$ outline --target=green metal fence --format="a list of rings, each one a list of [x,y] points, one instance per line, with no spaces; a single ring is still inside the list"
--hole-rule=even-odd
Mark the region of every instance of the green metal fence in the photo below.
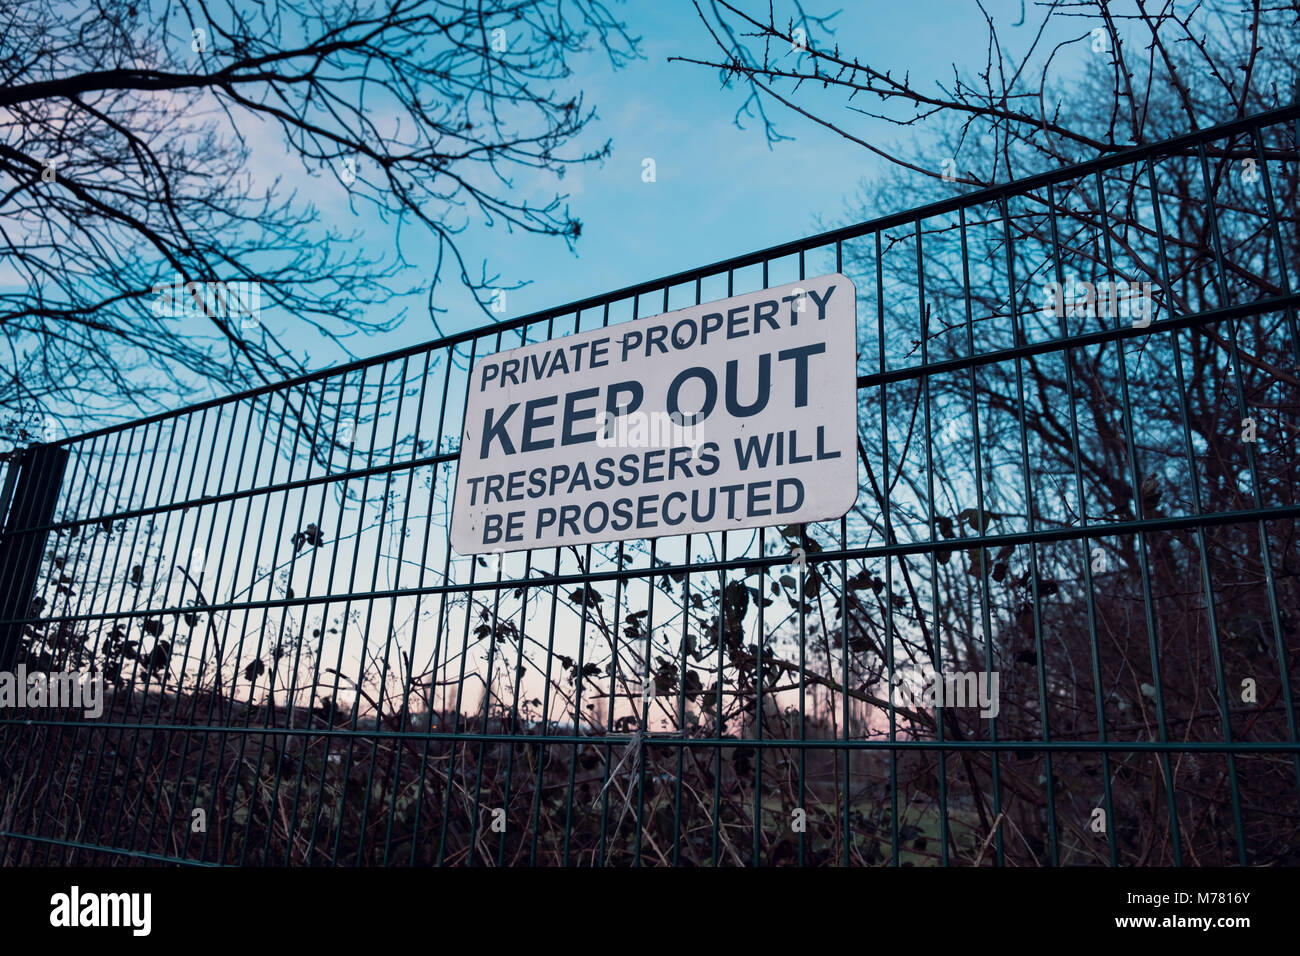
[[[1297,122],[1294,107],[801,240],[445,339],[11,454],[4,465],[0,661],[7,673],[69,673],[106,689],[98,707],[56,708],[31,696],[0,701],[0,860],[6,863],[388,865],[1203,865],[1300,863],[1300,744],[1296,729],[1300,340],[1297,336]],[[859,501],[840,521],[467,559],[449,551],[447,533],[468,369],[484,354],[832,271],[848,273],[858,288]]]

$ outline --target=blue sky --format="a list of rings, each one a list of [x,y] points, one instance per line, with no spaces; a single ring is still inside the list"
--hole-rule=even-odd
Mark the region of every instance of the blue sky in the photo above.
[[[545,200],[555,192],[568,193],[571,210],[583,223],[582,235],[572,253],[561,240],[488,229],[476,218],[460,236],[462,249],[475,271],[484,260],[503,282],[530,281],[529,287],[509,293],[503,318],[510,318],[804,236],[844,220],[859,183],[882,172],[885,162],[859,146],[776,105],[771,114],[789,139],[770,148],[757,120],[745,119],[741,130],[732,121],[746,94],[722,88],[715,70],[668,60],[673,55],[712,58],[717,52],[689,0],[633,1],[612,8],[642,40],[643,58],[615,72],[602,55],[576,60],[574,82],[599,115],[580,142],[590,148],[612,139],[612,156],[602,163],[571,168],[564,179],[516,179],[516,188]],[[986,25],[977,4],[960,0],[915,0],[906,4],[847,0],[833,21],[836,42],[877,67],[906,73],[932,88],[936,79],[951,80],[951,62],[970,73],[984,64]],[[353,213],[339,184],[320,179],[316,194],[326,224],[363,230],[367,249],[395,242],[395,231],[362,208]],[[413,297],[406,322],[390,333],[347,342],[362,357],[435,338],[423,297]],[[835,120],[858,135],[898,143],[907,156],[913,134],[850,111],[839,94],[824,101]],[[437,303],[452,310],[439,320],[446,333],[487,324],[484,316],[452,285],[443,286]],[[990,0],[984,6],[1008,37],[1027,46],[1031,23],[1013,30],[1022,8],[1018,0]],[[310,353],[313,368],[339,358],[323,343],[290,334],[286,340]],[[408,230],[402,246],[410,261],[420,262],[424,236]],[[902,194],[892,207],[866,211],[878,216],[913,204]],[[642,182],[645,158],[655,160],[656,182]],[[831,13],[837,6],[809,6],[809,13]]]

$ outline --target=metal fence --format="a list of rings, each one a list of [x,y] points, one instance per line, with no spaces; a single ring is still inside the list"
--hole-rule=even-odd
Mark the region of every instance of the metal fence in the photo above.
[[[1295,107],[855,225],[466,333],[8,455],[4,473],[0,661],[27,695],[0,701],[0,861],[7,863],[389,865],[1187,865],[1300,863],[1300,753],[1295,710],[1300,594],[1296,540],[1300,370],[1295,281],[1299,112]],[[487,353],[833,271],[846,272],[858,286],[859,503],[840,521],[468,559],[450,551],[447,536],[468,368]],[[88,691],[79,708],[54,707],[55,676],[71,672]]]

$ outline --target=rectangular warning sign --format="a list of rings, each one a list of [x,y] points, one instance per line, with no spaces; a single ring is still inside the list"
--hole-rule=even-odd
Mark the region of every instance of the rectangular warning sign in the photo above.
[[[842,516],[857,501],[855,288],[845,275],[832,274],[486,356],[472,371],[456,482],[451,541],[456,551],[465,555],[818,521]]]

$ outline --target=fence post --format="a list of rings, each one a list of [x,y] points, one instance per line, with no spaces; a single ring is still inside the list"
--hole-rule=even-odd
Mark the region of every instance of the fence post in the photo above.
[[[0,670],[12,670],[21,640],[24,625],[18,622],[30,616],[30,609],[49,531],[28,531],[51,524],[62,483],[68,452],[57,445],[35,444],[23,450],[12,461],[3,492],[6,500],[0,502],[0,514],[4,514],[3,530],[0,534],[0,621],[9,622],[0,624]]]

